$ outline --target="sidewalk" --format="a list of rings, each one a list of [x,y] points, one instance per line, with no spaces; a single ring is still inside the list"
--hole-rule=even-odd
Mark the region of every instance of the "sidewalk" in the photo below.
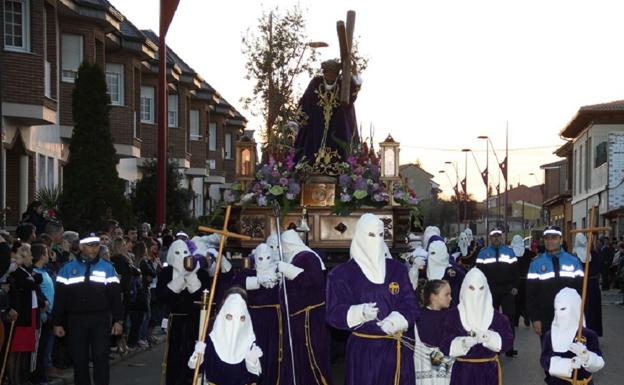
[[[110,356],[114,358],[109,361],[111,367],[115,366],[130,359],[140,355],[154,349],[158,348],[158,346],[164,343],[166,339],[166,335],[158,335],[154,337],[157,342],[147,348],[141,349],[137,349],[125,355],[120,355],[111,351]],[[73,372],[73,368],[69,368],[61,371],[63,372],[57,377],[50,377],[48,383],[50,385],[74,385]]]

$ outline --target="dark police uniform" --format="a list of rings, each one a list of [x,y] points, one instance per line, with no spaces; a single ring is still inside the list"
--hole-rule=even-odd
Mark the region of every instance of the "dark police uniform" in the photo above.
[[[562,250],[557,253],[551,254],[546,252],[538,256],[531,262],[527,276],[527,311],[531,321],[542,321],[542,339],[546,332],[550,330],[554,315],[554,299],[558,292],[565,287],[570,287],[576,289],[580,295],[584,273],[580,260],[576,257]]]
[[[98,257],[90,261],[80,256],[62,266],[56,280],[55,298],[53,314],[53,326],[64,326],[68,340],[69,346],[74,364],[74,381],[76,385],[90,385],[89,364],[89,354],[91,350],[94,370],[94,380],[96,385],[109,385],[109,366],[110,338],[112,322],[121,322],[123,317],[120,284],[115,269],[111,263]]]
[[[490,245],[479,252],[476,261],[476,266],[483,272],[486,277],[491,290],[494,308],[497,309],[502,308],[502,313],[506,315],[511,323],[515,316],[515,298],[511,290],[517,289],[519,284],[518,279],[518,260],[511,248],[501,244],[498,249]]]

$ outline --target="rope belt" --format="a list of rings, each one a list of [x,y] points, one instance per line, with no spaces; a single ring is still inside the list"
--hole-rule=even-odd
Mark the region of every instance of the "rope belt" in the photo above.
[[[254,310],[261,309],[275,309],[278,321],[279,347],[278,350],[278,365],[276,385],[280,384],[281,367],[283,359],[283,332],[282,321],[281,304],[271,304],[269,305],[263,305],[249,306],[249,308]]]
[[[315,309],[325,306],[325,302],[317,304],[308,306],[290,315],[290,317],[294,317],[305,313],[304,327],[305,331],[305,344],[307,351],[310,368],[314,376],[315,380],[318,385],[328,385],[328,383],[324,376],[322,371],[319,367],[315,357],[312,341],[310,329],[310,312]]]
[[[582,380],[581,379],[577,379],[575,383],[574,380],[570,378],[559,377],[557,376],[558,379],[565,381],[571,384],[578,385],[588,385],[592,379],[592,375],[587,378]]]
[[[399,385],[400,381],[401,365],[401,341],[402,333],[398,333],[394,335],[377,335],[365,334],[356,332],[352,332],[352,335],[362,338],[367,339],[381,339],[396,340],[396,366],[394,380],[394,385]]]
[[[456,360],[459,362],[474,363],[484,363],[495,362],[497,366],[498,376],[498,385],[503,385],[502,369],[498,355],[488,358],[474,358],[474,359],[458,357]]]

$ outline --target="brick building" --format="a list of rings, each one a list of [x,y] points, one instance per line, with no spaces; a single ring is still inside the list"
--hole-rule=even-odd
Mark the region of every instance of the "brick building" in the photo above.
[[[0,38],[3,44],[0,59],[0,87],[2,142],[0,169],[0,205],[12,209],[6,217],[8,226],[16,224],[21,214],[40,188],[62,186],[63,166],[68,158],[69,143],[73,130],[71,93],[78,68],[82,61],[97,62],[105,69],[111,104],[111,132],[119,160],[118,167],[119,175],[130,185],[141,177],[141,169],[147,160],[156,159],[157,112],[158,36],[152,32],[139,30],[106,0],[3,0],[0,4]],[[222,188],[234,179],[233,151],[235,142],[242,134],[247,120],[197,73],[168,47],[167,69],[168,85],[168,133],[170,156],[182,174],[184,187],[192,189],[196,197],[192,204],[195,216],[204,215],[220,197]]]

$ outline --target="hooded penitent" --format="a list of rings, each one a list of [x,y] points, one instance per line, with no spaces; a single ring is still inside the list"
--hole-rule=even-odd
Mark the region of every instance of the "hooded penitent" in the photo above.
[[[458,246],[460,250],[461,256],[465,257],[468,253],[468,248],[470,244],[467,234],[466,235],[465,231],[459,234],[458,241]]]
[[[425,230],[423,234],[423,245],[426,250],[428,250],[428,247],[430,243],[432,237],[436,236],[439,237],[441,233],[439,228],[435,226],[428,226]]]
[[[271,251],[272,257],[275,261],[280,261],[278,245],[278,241],[277,234],[275,233],[271,233],[267,239],[266,244],[270,247]]]
[[[458,309],[462,325],[466,331],[470,332],[483,331],[487,331],[493,319],[494,311],[491,293],[485,275],[477,268],[472,268],[466,275],[462,283],[460,294],[460,301],[458,305]]]
[[[577,233],[575,236],[574,246],[573,250],[575,255],[581,260],[581,262],[585,263],[587,259],[587,240],[586,236],[582,233]]]
[[[441,241],[433,241],[429,247],[427,265],[427,277],[429,280],[436,279],[442,279],[449,264],[449,254],[446,245]]]
[[[519,235],[514,235],[511,242],[511,247],[516,257],[522,257],[524,254],[525,250],[523,238]]]
[[[238,292],[228,296],[224,302],[216,317],[213,329],[209,335],[217,354],[222,361],[231,364],[237,364],[241,362],[245,359],[247,353],[256,339],[253,329],[250,315],[245,301]]]
[[[385,270],[386,264],[385,257],[384,228],[383,223],[375,214],[365,214],[361,216],[356,225],[355,233],[350,248],[350,256],[358,265],[368,280],[377,284],[385,283]]]
[[[302,252],[310,252],[316,255],[320,263],[323,270],[325,270],[324,264],[322,260],[318,254],[304,244],[299,235],[296,231],[292,230],[287,230],[281,234],[281,240],[284,259],[284,262],[291,263],[294,257],[298,254]]]
[[[276,271],[277,265],[277,260],[273,260],[271,247],[264,243],[260,243],[252,252],[254,260],[254,266],[256,271],[258,275],[273,273]]]
[[[578,329],[581,305],[581,298],[576,290],[571,288],[564,288],[555,296],[554,305],[555,314],[551,329],[551,340],[553,351],[560,353],[567,352],[571,343],[573,342]]]
[[[470,228],[466,228],[464,231],[467,237],[468,243],[471,244],[473,240],[473,234],[471,229]]]

